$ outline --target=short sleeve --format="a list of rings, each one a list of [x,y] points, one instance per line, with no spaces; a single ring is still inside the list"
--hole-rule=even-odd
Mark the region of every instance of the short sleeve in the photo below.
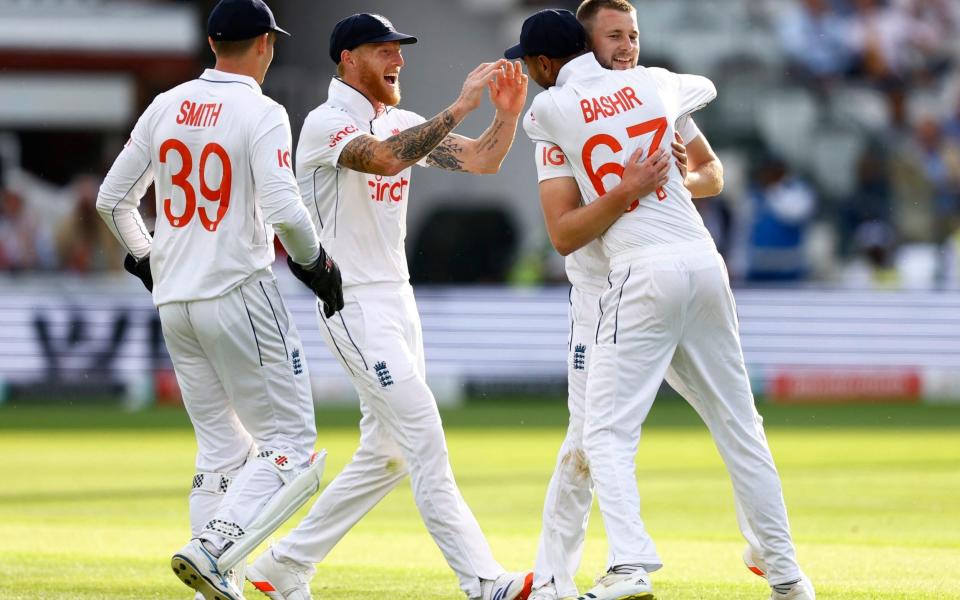
[[[692,117],[688,114],[680,118],[677,122],[675,129],[682,139],[684,144],[688,144],[702,135],[702,134]]]
[[[321,107],[310,113],[303,126],[297,148],[296,162],[298,171],[302,169],[313,169],[319,167],[337,168],[340,154],[350,141],[364,133],[353,118],[343,111],[337,109]]]
[[[527,136],[535,143],[542,142],[553,144],[553,137],[547,130],[545,123],[547,116],[548,105],[546,92],[542,92],[535,97],[530,109],[527,112],[523,120],[523,127]]]
[[[564,177],[574,177],[574,174],[564,153],[558,145],[542,141],[536,143],[535,156],[535,161],[537,168],[538,183],[546,180]]]
[[[715,99],[718,93],[712,81],[703,76],[687,74],[677,74],[661,68],[649,68],[645,71],[653,78],[659,88],[674,105],[679,117],[701,109]]]

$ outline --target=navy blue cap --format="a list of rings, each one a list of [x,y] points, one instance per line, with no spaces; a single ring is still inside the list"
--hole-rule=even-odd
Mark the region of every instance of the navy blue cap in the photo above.
[[[261,0],[220,0],[211,12],[208,21],[208,35],[215,41],[238,41],[250,39],[270,31],[290,35],[288,32],[278,27],[273,14],[269,7]]]
[[[508,59],[518,59],[527,56],[543,55],[552,58],[566,58],[586,50],[586,32],[573,13],[562,9],[544,9],[530,16],[523,23],[520,36],[520,43],[504,51],[504,57]]]
[[[352,15],[339,21],[334,27],[330,39],[330,56],[334,63],[339,64],[342,50],[351,50],[365,43],[396,41],[402,44],[412,44],[418,41],[416,37],[398,32],[387,18],[377,14],[365,13]]]

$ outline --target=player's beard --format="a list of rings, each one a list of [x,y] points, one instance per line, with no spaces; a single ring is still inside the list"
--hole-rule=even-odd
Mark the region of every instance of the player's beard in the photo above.
[[[597,57],[602,67],[612,70],[624,70],[636,67],[638,63],[638,56],[612,55],[609,57]],[[623,59],[621,60],[614,60],[616,59]]]
[[[361,73],[360,78],[361,83],[364,89],[368,91],[377,101],[382,103],[387,106],[395,106],[400,102],[401,96],[399,80],[399,75],[395,85],[391,86],[383,79],[383,73],[372,68],[364,68]]]

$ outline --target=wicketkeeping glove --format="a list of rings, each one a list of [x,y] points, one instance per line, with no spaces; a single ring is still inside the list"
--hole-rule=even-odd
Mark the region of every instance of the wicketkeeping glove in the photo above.
[[[152,292],[153,284],[152,274],[150,268],[149,255],[138,260],[130,254],[127,254],[124,260],[124,267],[126,271],[140,279],[148,291]]]
[[[323,303],[326,318],[332,317],[334,313],[342,309],[344,305],[341,274],[336,264],[321,247],[318,259],[313,264],[306,266],[300,265],[287,256],[287,263],[293,275],[310,288]]]

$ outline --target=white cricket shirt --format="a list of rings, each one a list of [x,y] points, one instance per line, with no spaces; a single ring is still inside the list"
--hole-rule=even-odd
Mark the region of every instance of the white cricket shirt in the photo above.
[[[592,295],[599,295],[609,287],[608,274],[610,269],[609,260],[603,252],[600,242],[597,238],[580,249],[565,256],[565,268],[568,279],[575,287]],[[535,164],[537,165],[538,183],[546,180],[563,177],[575,178],[574,173],[560,146],[540,141],[535,144]],[[686,145],[702,134],[691,116],[683,116],[677,125],[677,129]]]
[[[407,203],[410,189],[411,167],[392,177],[363,173],[338,166],[339,156],[346,144],[359,135],[368,134],[382,140],[426,121],[419,114],[391,107],[372,104],[362,93],[337,77],[330,82],[327,101],[312,111],[306,118],[297,147],[296,170],[302,198],[316,226],[323,246],[340,266],[344,287],[362,284],[408,281],[409,277],[405,249]]]
[[[291,132],[285,108],[263,95],[259,86],[251,77],[207,69],[201,76],[157,96],[137,122],[128,141],[101,185],[97,206],[102,217],[127,250],[136,257],[150,255],[154,304],[215,298],[229,292],[256,271],[269,268],[274,260],[274,229],[295,262],[306,264],[315,261],[320,251],[315,230],[301,202],[290,163]],[[155,183],[157,217],[154,237],[150,237],[136,208],[150,184]]]
[[[716,97],[716,89],[708,79],[693,75],[679,75],[662,69],[641,67],[618,71],[605,69],[588,53],[569,62],[561,69],[556,85],[537,95],[524,120],[524,129],[533,141],[560,146],[580,189],[583,202],[589,204],[618,184],[626,160],[638,146],[643,148],[642,160],[659,148],[670,151],[676,124],[680,118],[704,106]],[[641,199],[599,238],[606,255],[611,256],[643,246],[711,239],[684,185],[679,169],[671,164],[668,183],[660,190]]]

